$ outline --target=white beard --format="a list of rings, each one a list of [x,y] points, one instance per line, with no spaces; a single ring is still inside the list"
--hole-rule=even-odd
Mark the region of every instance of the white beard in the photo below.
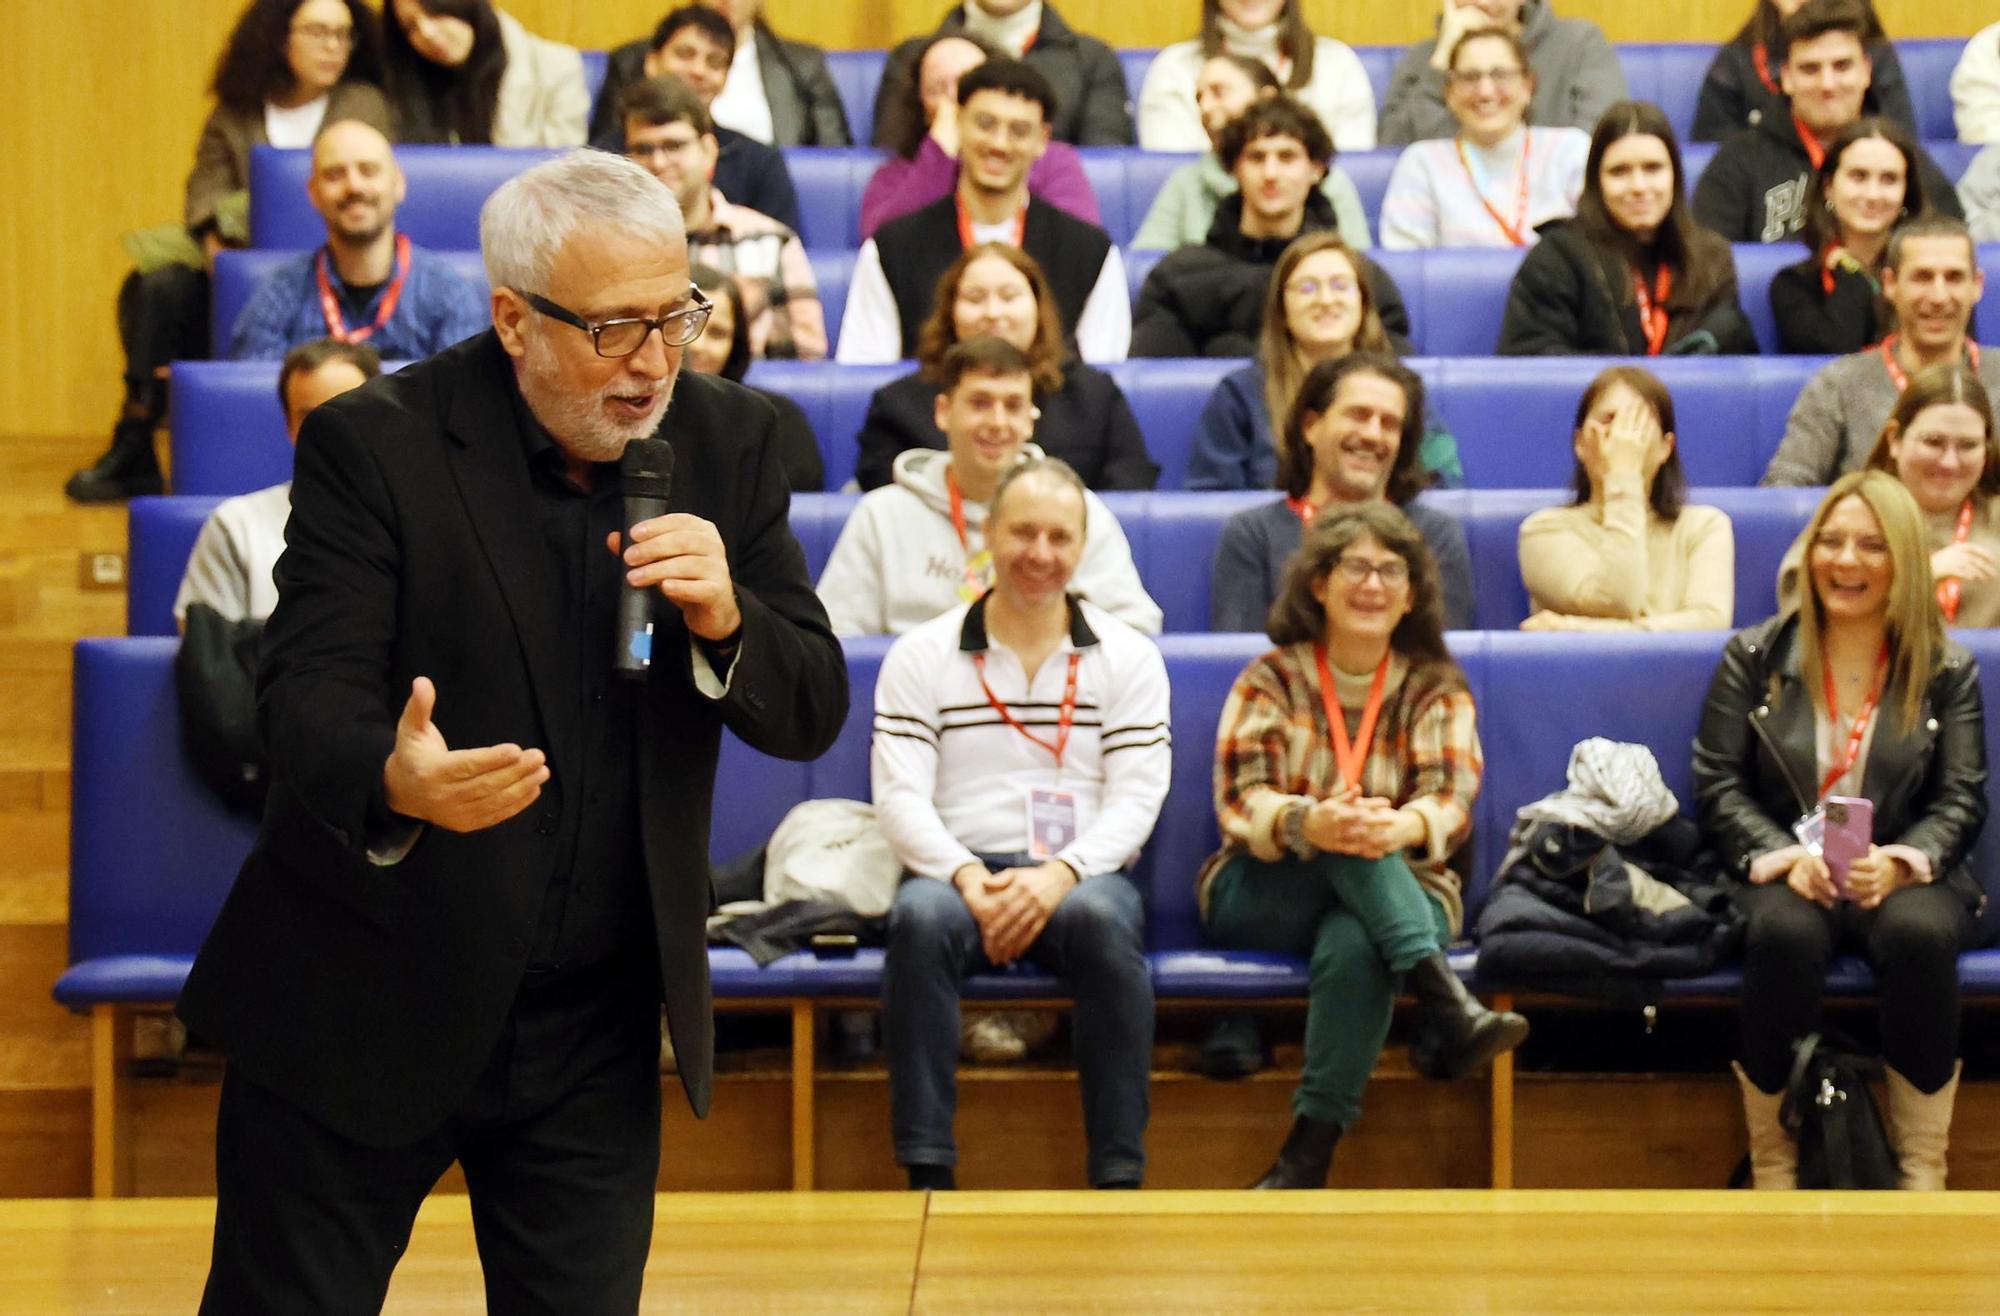
[[[631,382],[621,377],[588,394],[581,394],[566,380],[559,362],[540,331],[523,334],[525,352],[517,377],[523,396],[533,413],[565,452],[582,461],[612,462],[620,459],[629,441],[650,437],[658,428],[670,399],[678,371],[659,385],[657,406],[646,418],[619,422],[604,410],[610,398],[633,392]]]

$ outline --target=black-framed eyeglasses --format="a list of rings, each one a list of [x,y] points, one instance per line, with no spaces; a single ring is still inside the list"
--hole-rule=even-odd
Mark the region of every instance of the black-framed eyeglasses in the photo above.
[[[591,334],[597,355],[619,360],[638,352],[653,329],[659,330],[663,343],[670,348],[690,345],[700,337],[714,307],[698,286],[690,285],[691,305],[656,319],[640,317],[618,318],[592,323],[574,312],[538,294],[524,291],[520,294],[538,313]]]

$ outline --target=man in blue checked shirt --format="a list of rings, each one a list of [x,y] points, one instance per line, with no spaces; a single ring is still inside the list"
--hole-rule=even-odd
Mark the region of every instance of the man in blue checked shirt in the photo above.
[[[397,232],[393,219],[407,187],[388,141],[375,127],[345,119],[326,126],[315,140],[307,195],[328,226],[326,245],[273,271],[259,287],[234,324],[229,353],[235,359],[280,359],[294,346],[320,338],[366,344],[385,359],[421,359],[486,329],[489,318],[481,291],[453,269]]]

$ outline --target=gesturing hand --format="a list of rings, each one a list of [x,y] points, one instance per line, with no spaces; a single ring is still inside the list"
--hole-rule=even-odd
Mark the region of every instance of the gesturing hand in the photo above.
[[[633,525],[631,546],[622,549],[629,584],[640,587],[658,587],[663,596],[679,608],[690,632],[703,639],[720,643],[735,637],[742,624],[724,544],[712,522],[686,513],[672,513]],[[621,536],[614,531],[606,541],[613,554],[621,553]]]
[[[508,820],[533,803],[550,774],[543,751],[510,744],[452,751],[431,719],[436,699],[435,686],[426,676],[413,679],[411,693],[396,727],[395,745],[383,768],[386,805],[394,812],[456,832],[474,832]]]

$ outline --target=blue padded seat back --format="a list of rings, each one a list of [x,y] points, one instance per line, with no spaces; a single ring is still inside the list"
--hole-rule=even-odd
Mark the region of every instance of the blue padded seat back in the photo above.
[[[478,246],[478,214],[487,197],[511,176],[561,153],[555,149],[428,145],[398,146],[395,155],[407,182],[406,200],[397,208],[397,227],[419,245],[439,250],[476,250]],[[305,187],[310,174],[310,152],[259,146],[252,149],[250,173],[252,247],[307,250],[325,242],[325,222],[311,206]]]
[[[844,525],[860,496],[855,494],[821,493],[801,493],[792,495],[789,517],[790,527],[804,550],[809,575],[817,582]]]
[[[1568,502],[1567,491],[1551,489],[1437,491],[1423,495],[1424,502],[1454,516],[1465,533],[1470,560],[1473,591],[1473,629],[1516,629],[1528,613],[1528,599],[1519,571],[1518,534],[1521,522],[1536,509]]]
[[[1721,144],[1712,142],[1692,142],[1682,139],[1681,146],[1685,178],[1683,191],[1691,201],[1697,183]]]
[[[1487,634],[1486,688],[1478,709],[1485,765],[1472,889],[1467,892],[1468,913],[1477,909],[1504,854],[1509,831],[1519,808],[1565,786],[1568,757],[1575,743],[1594,736],[1644,744],[1654,752],[1666,784],[1675,792],[1685,812],[1693,816],[1690,755],[1708,685],[1726,636],[1718,632],[1623,635],[1577,634],[1547,635],[1495,632]]]
[[[853,252],[860,244],[859,223],[861,200],[869,179],[888,154],[868,147],[788,147],[782,151],[798,197],[800,238],[809,252]],[[829,319],[830,327],[837,327],[837,320]]]
[[[827,489],[840,490],[853,476],[858,454],[857,437],[875,390],[915,370],[914,362],[864,366],[840,365],[830,362],[761,361],[754,364],[746,381],[792,398],[804,411],[822,448]]]
[[[1125,151],[1126,208],[1130,230],[1122,236],[1113,230],[1112,237],[1122,246],[1129,242],[1139,229],[1158,194],[1175,171],[1198,160],[1198,154],[1176,152],[1152,152],[1133,149]]]
[[[1194,881],[1200,865],[1220,844],[1214,809],[1213,773],[1217,726],[1225,700],[1236,679],[1251,660],[1271,647],[1262,635],[1189,635],[1164,636],[1159,644],[1166,661],[1171,687],[1172,767],[1168,797],[1138,867],[1149,895],[1147,946],[1152,949],[1190,948],[1204,945],[1195,898]]]
[[[172,636],[177,634],[172,609],[189,557],[204,522],[222,500],[216,497],[174,497],[135,497],[128,506],[128,575],[127,634],[134,636]]]
[[[1167,253],[1159,250],[1126,250],[1122,254],[1127,277],[1129,294],[1136,312],[1141,289],[1148,275]]]
[[[182,361],[172,365],[170,424],[173,490],[179,494],[211,496],[246,493],[291,479],[292,453],[275,387],[280,363],[271,361]],[[230,254],[225,252],[218,260],[218,279]]]
[[[296,250],[255,247],[217,253],[211,287],[211,340],[216,357],[228,357],[235,322],[263,279],[282,266],[325,240],[323,226],[307,245]],[[476,232],[466,239],[473,249],[437,249],[432,252],[473,285],[484,304],[488,290],[483,262],[476,248]]]
[[[1388,184],[1400,151],[1394,148],[1365,151],[1342,152],[1337,155],[1336,167],[1343,171],[1354,185],[1366,215],[1372,242],[1380,237],[1380,215]],[[1382,253],[1370,252],[1378,261]]]
[[[1954,140],[1933,140],[1922,142],[1923,147],[1941,171],[1956,183],[1960,181],[1973,159],[1983,147],[1983,143],[1962,142]]]
[[[1353,49],[1367,74],[1376,105],[1378,120],[1386,98],[1395,66],[1406,47],[1390,45],[1354,45]]]
[[[1121,247],[1129,243],[1144,213],[1143,209],[1134,214],[1130,208],[1127,177],[1127,158],[1135,153],[1131,148],[1110,146],[1080,147],[1078,153],[1083,171],[1098,204],[1101,226],[1109,235],[1113,243]]]
[[[75,654],[69,942],[71,962],[118,955],[191,956],[199,948],[255,837],[255,820],[231,813],[194,776],[183,758],[172,670],[177,638],[82,639]]]
[[[1689,504],[1715,506],[1731,518],[1735,548],[1735,627],[1742,628],[1772,615],[1777,611],[1776,582],[1779,565],[1818,505],[1824,491],[1814,488],[1700,488],[1690,491]]]
[[[1163,611],[1166,632],[1204,632],[1209,630],[1211,572],[1220,536],[1230,517],[1245,509],[1259,506],[1278,497],[1272,490],[1229,493],[1159,493],[1150,495],[1139,537],[1134,539],[1134,552],[1142,582]],[[1132,535],[1135,528],[1127,524],[1127,534]]]
[[[1513,249],[1439,249],[1425,252],[1421,293],[1414,296],[1406,283],[1403,289],[1414,326],[1421,335],[1420,352],[1433,356],[1488,356],[1495,350],[1510,288],[1521,254]]]
[[[1915,113],[1918,137],[1928,145],[1934,141],[1954,141],[1957,136],[1950,90],[1950,79],[1966,45],[1965,38],[1901,39],[1894,43]]]
[[[583,66],[585,85],[593,105],[602,88],[608,72],[609,51],[600,49],[581,49],[579,53]]]
[[[811,250],[807,251],[822,307],[830,355],[833,346],[837,341],[857,253],[853,249],[837,251]]]
[[[1780,344],[1770,298],[1770,285],[1777,272],[1804,259],[1809,254],[1802,243],[1789,241],[1766,244],[1733,244],[1732,250],[1738,279],[1739,303],[1755,332],[1761,351],[1767,354],[1779,354]]]
[[[843,639],[848,667],[850,694],[848,718],[833,747],[812,765],[811,782],[812,798],[872,799],[870,765],[875,687],[883,658],[895,640],[887,635]]]
[[[836,86],[847,120],[851,137],[857,144],[872,141],[874,104],[887,59],[887,51],[882,49],[836,50],[829,49],[825,53],[830,74]]]
[[[1105,367],[1123,390],[1151,456],[1162,468],[1156,487],[1163,490],[1178,489],[1185,485],[1187,463],[1197,423],[1220,378],[1247,364],[1243,359],[1225,358],[1135,359]]]
[[[1158,52],[1158,48],[1117,48],[1116,52],[1127,87],[1129,100],[1133,107],[1135,118],[1146,72]]]

